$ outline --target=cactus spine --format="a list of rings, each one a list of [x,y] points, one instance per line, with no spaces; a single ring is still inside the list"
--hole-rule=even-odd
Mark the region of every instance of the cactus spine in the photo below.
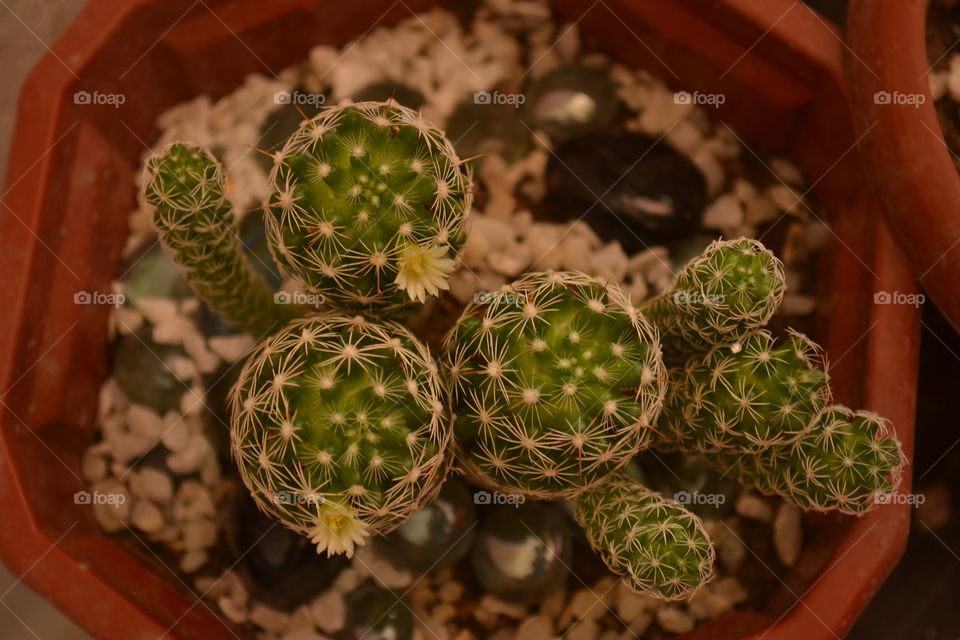
[[[311,120],[305,121],[275,156],[271,179],[274,186],[266,219],[271,248],[284,276],[299,278],[310,292],[322,294],[335,307],[378,314],[398,313],[446,288],[465,238],[464,224],[471,201],[469,167],[461,163],[443,133],[410,110],[391,101],[358,103],[327,108]]]
[[[258,336],[268,333],[299,313],[301,309],[288,305],[275,305],[273,292],[251,268],[241,252],[230,204],[224,197],[225,180],[219,163],[202,147],[183,143],[174,143],[159,151],[146,162],[143,189],[147,202],[154,207],[153,220],[163,244],[173,253],[175,262],[183,267],[188,281],[202,298],[231,323]]]
[[[575,517],[585,529],[590,543],[611,570],[624,575],[626,584],[636,591],[648,592],[669,600],[682,599],[713,578],[714,550],[699,518],[677,503],[645,488],[622,474],[614,474],[611,478],[577,496],[574,501]]]
[[[312,538],[319,552],[352,554],[354,545],[361,544],[370,533],[387,533],[437,494],[444,478],[450,435],[437,368],[425,347],[400,325],[329,314],[318,314],[294,322],[261,344],[247,361],[230,396],[232,451],[244,482],[262,509],[276,517],[289,527]]]
[[[650,440],[650,427],[657,418],[665,392],[665,373],[656,332],[618,290],[577,272],[531,273],[491,296],[488,304],[470,304],[445,341],[456,434],[463,463],[476,475],[497,487],[537,497],[568,497],[597,482],[625,463]]]

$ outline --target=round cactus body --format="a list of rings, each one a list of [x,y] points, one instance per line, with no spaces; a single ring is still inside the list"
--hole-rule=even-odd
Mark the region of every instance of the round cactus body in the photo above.
[[[289,527],[311,537],[321,552],[350,554],[371,533],[387,533],[436,495],[444,477],[450,435],[437,368],[425,347],[400,325],[322,313],[290,323],[284,330],[262,343],[247,361],[230,395],[232,450],[243,480],[260,506]]]
[[[638,450],[646,446],[662,404],[666,381],[656,332],[618,290],[578,272],[532,273],[491,295],[482,304],[470,304],[446,340],[445,346],[455,420],[455,434],[462,464],[480,479],[502,489],[545,498],[571,496],[627,463]]]
[[[773,335],[761,330],[748,335],[732,345],[720,345],[703,357],[694,359],[675,375],[665,403],[664,416],[658,429],[664,448],[680,447],[688,451],[706,453],[735,450],[741,453],[757,453],[770,447],[790,443],[800,434],[829,399],[826,373],[819,367],[821,360],[817,346],[802,334],[793,334],[781,346],[775,346]]]
[[[781,262],[757,240],[741,238],[727,241],[716,241],[681,270],[669,291],[642,310],[660,330],[664,349],[667,353],[681,355],[706,352],[719,344],[732,343],[747,333],[765,325],[781,303],[784,290],[784,274]]]
[[[379,314],[394,313],[448,287],[447,280],[454,268],[465,237],[464,223],[472,200],[469,167],[461,163],[444,134],[410,110],[391,101],[357,103],[327,108],[315,117],[304,122],[275,156],[271,179],[274,185],[266,219],[271,248],[284,276],[297,278],[311,291],[322,295],[335,307]]]
[[[634,590],[670,600],[681,599],[712,579],[715,553],[700,519],[681,505],[645,488],[622,474],[616,474],[608,480],[576,497],[574,501],[574,516],[585,529],[590,543],[611,570],[624,575],[625,583]]]

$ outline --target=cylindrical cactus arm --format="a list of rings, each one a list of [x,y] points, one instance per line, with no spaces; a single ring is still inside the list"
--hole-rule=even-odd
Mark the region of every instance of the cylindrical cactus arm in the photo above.
[[[781,262],[758,241],[742,238],[734,240],[713,242],[701,255],[686,265],[676,277],[670,290],[641,309],[659,329],[665,353],[680,356],[703,353],[717,345],[732,343],[747,333],[765,325],[781,303],[784,291],[784,274]]]
[[[451,435],[438,370],[427,349],[408,330],[397,324],[329,314],[317,314],[295,321],[259,345],[246,362],[230,395],[232,451],[242,479],[261,508],[290,528],[311,538],[320,552],[349,554],[371,534],[389,533],[439,492],[448,464]]]
[[[802,334],[793,334],[778,347],[768,332],[757,330],[732,345],[718,346],[705,355],[689,361],[684,369],[672,371],[672,380],[653,446],[666,450],[680,450],[701,455],[705,460],[723,472],[735,475],[741,482],[784,497],[807,509],[857,514],[870,510],[878,501],[878,494],[891,492],[896,489],[904,460],[899,443],[885,421],[875,414],[854,411],[839,405],[826,406],[830,399],[826,372],[817,346]]]
[[[875,414],[864,411],[855,412],[841,405],[831,405],[817,415],[806,432],[788,447],[775,448],[760,457],[753,473],[760,488],[779,493],[805,509],[819,511],[833,510],[856,515],[870,511],[899,487],[905,459],[900,444],[887,421]]]
[[[146,163],[143,189],[147,202],[154,207],[153,221],[162,242],[173,254],[175,262],[184,268],[187,279],[200,297],[229,322],[257,336],[268,334],[301,312],[296,306],[275,304],[274,293],[252,269],[241,252],[230,203],[225,197],[225,179],[219,163],[202,147],[185,143],[173,143],[155,154]]]
[[[667,449],[678,448],[704,454],[722,451],[758,452],[791,442],[803,431],[829,400],[829,390],[819,347],[802,334],[794,333],[779,347],[769,332],[762,330],[743,336],[738,342],[717,346],[704,356],[691,359],[683,369],[673,370],[662,417],[657,426],[657,446]]]
[[[348,104],[326,108],[314,118],[304,122],[275,156],[271,180],[274,186],[265,220],[274,257],[285,275],[299,278],[311,291],[323,295],[335,307],[382,315],[409,310],[445,289],[466,237],[464,227],[472,198],[470,166],[461,162],[443,132],[425,121],[418,113],[391,101]]]
[[[616,474],[601,484],[582,493],[574,499],[575,518],[585,529],[591,545],[612,571],[624,575],[626,584],[634,590],[669,600],[682,599],[713,578],[715,553],[700,519],[681,505],[645,488],[622,474]]]
[[[658,417],[665,392],[666,375],[655,330],[618,289],[576,272],[531,273],[480,302],[469,305],[445,341],[446,362],[460,463],[476,477],[501,489],[542,498],[569,497],[627,463],[650,439],[651,426]]]

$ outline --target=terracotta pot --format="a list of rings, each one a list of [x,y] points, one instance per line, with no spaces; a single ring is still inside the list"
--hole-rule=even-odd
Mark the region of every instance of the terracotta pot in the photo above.
[[[0,272],[7,276],[0,293],[0,363],[4,408],[0,418],[0,553],[10,569],[98,638],[231,638],[234,634],[141,544],[103,535],[87,506],[74,504],[73,493],[85,487],[79,473],[81,450],[94,439],[98,387],[107,372],[105,306],[72,304],[75,291],[106,291],[120,264],[127,217],[135,202],[134,176],[143,147],[155,139],[154,119],[166,108],[202,92],[222,96],[251,72],[269,73],[301,59],[315,43],[341,43],[378,23],[392,23],[430,4],[427,0],[283,1],[100,0],[90,3],[27,80],[22,93],[6,184],[5,210],[0,221]],[[839,400],[875,410],[892,419],[909,456],[912,452],[919,313],[911,306],[872,304],[876,290],[913,292],[914,282],[887,229],[861,187],[864,182],[846,112],[839,35],[806,8],[789,0],[674,0],[609,0],[586,10],[575,0],[560,0],[555,7],[565,19],[578,20],[622,61],[647,67],[679,89],[721,92],[728,98],[717,114],[759,153],[774,152],[793,158],[805,171],[837,234],[822,268],[820,340],[833,360],[833,384]],[[688,638],[829,638],[844,634],[900,556],[908,533],[909,507],[889,505],[861,519],[819,518],[809,522],[822,531],[761,613],[735,613],[690,634]],[[78,91],[125,94],[124,105],[77,105],[72,96]]]
[[[879,201],[899,244],[907,256],[914,274],[956,329],[960,329],[960,227],[957,214],[960,209],[960,178],[943,137],[930,89],[928,74],[932,61],[928,60],[926,41],[927,0],[910,0],[891,2],[852,0],[850,5],[844,68],[849,88],[853,120],[863,158]],[[897,94],[911,98],[898,103]]]

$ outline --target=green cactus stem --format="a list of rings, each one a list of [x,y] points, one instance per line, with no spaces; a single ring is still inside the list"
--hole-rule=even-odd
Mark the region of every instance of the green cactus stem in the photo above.
[[[275,304],[274,293],[253,270],[241,252],[231,207],[225,196],[225,179],[219,163],[203,148],[185,143],[174,143],[161,150],[146,162],[143,189],[147,202],[154,207],[153,222],[165,247],[172,252],[175,262],[184,268],[187,279],[199,296],[229,322],[257,336],[272,332],[303,311],[297,306]]]
[[[451,434],[437,368],[426,348],[401,325],[330,314],[319,314],[292,322],[285,329],[262,343],[247,361],[230,396],[232,451],[242,478],[261,508],[281,520],[286,526],[311,538],[320,552],[349,554],[371,534],[384,534],[395,528],[438,493],[445,474]]]
[[[271,247],[283,274],[301,280],[310,292],[322,294],[334,307],[376,314],[398,313],[446,288],[465,238],[464,225],[472,198],[470,168],[461,162],[444,134],[410,110],[391,101],[357,103],[327,108],[301,126],[275,156],[271,179],[275,189],[270,199],[266,224]]]
[[[665,354],[683,356],[706,352],[718,344],[731,344],[747,333],[765,325],[781,303],[784,290],[784,274],[781,262],[758,241],[742,238],[728,241],[715,241],[699,256],[686,265],[676,277],[670,290],[642,309],[659,330]]]
[[[444,343],[460,462],[476,477],[497,488],[543,498],[567,497],[600,480],[628,462],[638,450],[646,446],[663,402],[666,380],[656,332],[619,290],[578,272],[531,273],[488,297],[484,303],[469,305]]]
[[[597,486],[582,493],[574,499],[575,518],[584,527],[591,545],[612,571],[624,575],[625,583],[634,590],[669,600],[683,599],[712,579],[715,553],[700,519],[679,504],[645,488],[619,472]]]

